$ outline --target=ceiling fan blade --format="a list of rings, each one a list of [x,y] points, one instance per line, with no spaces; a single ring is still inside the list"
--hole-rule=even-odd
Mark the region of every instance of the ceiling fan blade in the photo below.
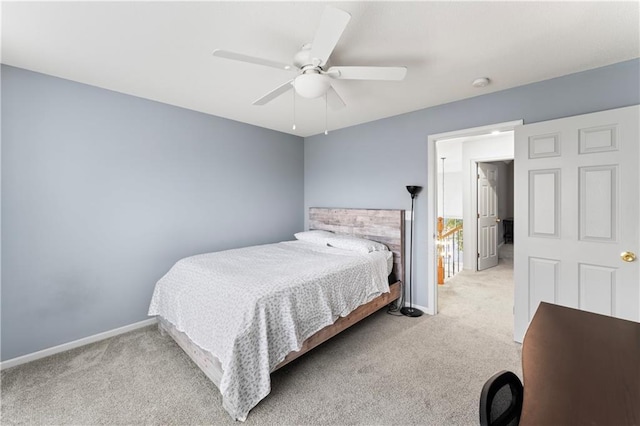
[[[246,55],[233,52],[227,51],[221,49],[217,49],[213,51],[213,56],[219,57],[227,59],[250,63],[271,67],[276,68],[287,70],[295,69],[296,68],[292,65],[278,62],[256,57]]]
[[[327,102],[329,107],[333,110],[338,110],[345,107],[346,105],[344,101],[337,92],[332,85],[327,92]]]
[[[324,9],[319,26],[315,34],[311,47],[310,57],[314,65],[323,66],[327,61],[345,29],[352,15],[342,10],[329,6]]]
[[[407,67],[386,67],[364,66],[336,66],[328,69],[326,73],[331,77],[337,79],[371,80],[391,80],[395,81],[404,79],[407,72]]]
[[[290,80],[274,89],[260,98],[253,102],[253,105],[264,105],[279,96],[294,88],[293,87],[293,80]]]

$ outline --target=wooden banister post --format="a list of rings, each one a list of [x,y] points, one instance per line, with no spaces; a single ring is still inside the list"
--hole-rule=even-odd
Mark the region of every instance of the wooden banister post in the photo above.
[[[437,248],[438,252],[437,278],[438,285],[444,284],[444,274],[443,255],[442,250],[443,252],[443,245],[442,235],[444,228],[444,220],[442,217],[438,217],[437,227],[438,237],[438,244]]]

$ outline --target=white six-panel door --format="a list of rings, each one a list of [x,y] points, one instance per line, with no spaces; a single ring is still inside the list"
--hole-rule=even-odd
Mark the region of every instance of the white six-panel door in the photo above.
[[[635,106],[521,126],[515,129],[515,209],[514,238],[517,243],[514,247],[515,309],[514,339],[521,342],[539,303],[544,301],[629,320],[640,321],[640,261],[630,261],[630,253],[638,254],[640,247],[640,211],[639,206],[640,188],[639,121],[640,107]]]
[[[499,223],[498,212],[498,199],[497,195],[498,167],[494,164],[478,162],[477,165],[477,196],[478,224],[477,228],[478,232],[477,242],[478,246],[478,257],[477,270],[480,271],[498,265],[498,227]]]

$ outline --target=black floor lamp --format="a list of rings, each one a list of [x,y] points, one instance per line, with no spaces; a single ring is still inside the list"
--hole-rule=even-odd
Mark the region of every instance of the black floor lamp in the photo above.
[[[403,315],[411,317],[419,317],[424,313],[419,309],[413,307],[412,302],[412,281],[413,239],[414,208],[414,200],[423,187],[419,186],[408,186],[406,187],[411,196],[411,215],[410,238],[410,245],[409,268],[409,306],[402,307],[400,311]]]

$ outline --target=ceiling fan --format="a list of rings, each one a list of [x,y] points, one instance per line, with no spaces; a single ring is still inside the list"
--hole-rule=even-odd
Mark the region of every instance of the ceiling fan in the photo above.
[[[346,66],[332,66],[325,70],[327,62],[350,19],[351,15],[343,10],[328,6],[324,11],[312,43],[307,43],[294,55],[292,64],[287,64],[219,49],[214,51],[213,56],[287,70],[296,70],[299,75],[277,87],[255,101],[252,105],[263,105],[292,89],[301,96],[309,99],[318,98],[327,95],[327,103],[333,109],[344,107],[345,103],[332,86],[332,80],[377,80],[398,81],[404,79],[407,71],[406,67]]]

